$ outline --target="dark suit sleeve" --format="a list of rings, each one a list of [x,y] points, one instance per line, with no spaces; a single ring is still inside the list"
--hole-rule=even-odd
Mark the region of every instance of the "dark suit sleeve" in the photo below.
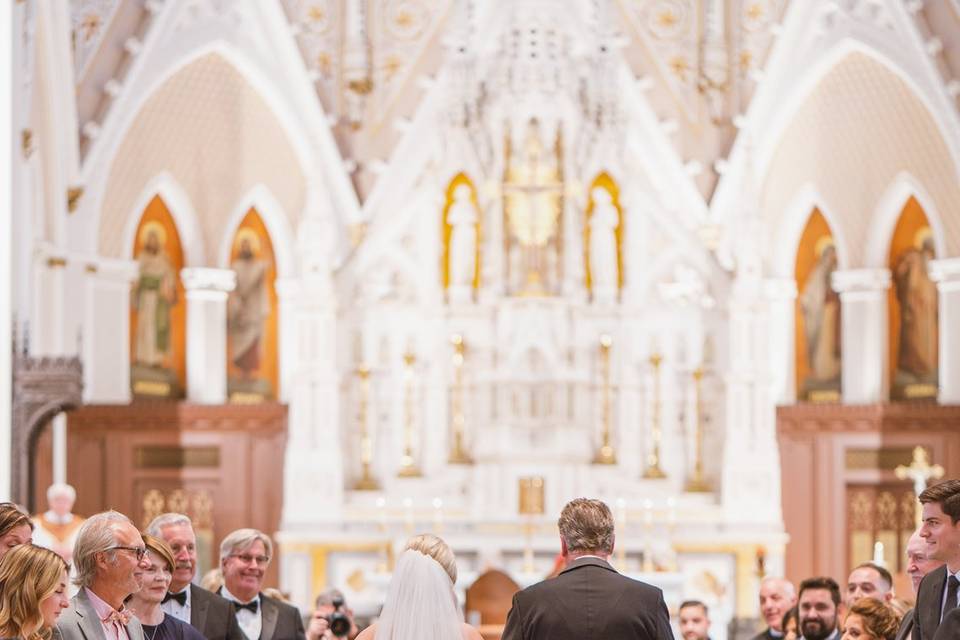
[[[674,636],[670,623],[669,613],[663,598],[662,592],[659,591],[657,603],[651,616],[651,638],[658,640],[673,640]]]
[[[296,628],[296,640],[306,640],[305,635],[305,631],[303,623],[303,619],[298,609],[294,608],[294,616]]]
[[[519,593],[514,595],[511,608],[508,614],[501,640],[523,640],[522,623],[522,616],[519,605]]]

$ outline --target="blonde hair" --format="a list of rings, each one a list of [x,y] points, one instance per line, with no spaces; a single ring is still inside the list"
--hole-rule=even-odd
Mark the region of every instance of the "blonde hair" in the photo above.
[[[144,532],[141,535],[147,550],[155,553],[167,564],[172,575],[176,567],[176,562],[171,548],[165,541],[157,537]]]
[[[0,638],[23,638],[27,640],[45,640],[51,637],[52,629],[42,627],[44,622],[40,609],[40,602],[53,595],[65,573],[69,573],[69,566],[60,556],[51,550],[27,542],[11,550],[0,563]]]
[[[417,551],[435,560],[445,571],[454,585],[457,580],[457,568],[454,554],[446,542],[437,536],[429,533],[425,533],[413,537],[407,541],[404,550],[412,550]]]
[[[600,500],[583,498],[578,498],[571,501],[564,506],[558,521],[559,532],[569,552],[599,551],[609,554],[613,552],[614,536],[614,523],[612,514],[608,506]]]
[[[23,511],[17,504],[9,502],[0,502],[0,536],[5,535],[15,528],[21,526],[26,525],[33,531],[35,526],[28,514]]]
[[[212,592],[217,592],[223,585],[223,576],[220,568],[215,568],[210,570],[202,577],[200,584],[202,588]]]

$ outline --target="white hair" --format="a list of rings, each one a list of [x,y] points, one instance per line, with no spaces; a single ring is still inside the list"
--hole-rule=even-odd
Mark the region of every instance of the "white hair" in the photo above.
[[[242,551],[247,549],[251,546],[258,540],[263,543],[267,557],[272,559],[273,555],[272,543],[269,537],[261,531],[250,528],[246,528],[233,531],[224,538],[220,546],[220,560],[221,564],[228,557],[232,555],[237,551]]]
[[[56,483],[49,486],[46,492],[46,495],[48,502],[58,496],[68,497],[72,503],[76,501],[76,491],[73,486],[65,483]]]
[[[192,527],[192,522],[188,516],[179,513],[169,512],[157,516],[150,522],[145,531],[154,537],[163,538],[162,531],[163,528],[171,526],[186,525]]]
[[[76,575],[73,581],[77,586],[86,587],[91,585],[96,575],[96,553],[107,551],[116,544],[115,524],[122,523],[133,524],[131,520],[125,515],[115,511],[106,511],[92,516],[85,521],[78,532],[73,554],[73,559],[76,570]]]

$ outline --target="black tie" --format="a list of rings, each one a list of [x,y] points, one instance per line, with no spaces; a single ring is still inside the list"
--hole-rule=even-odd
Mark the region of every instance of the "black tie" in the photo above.
[[[243,604],[236,601],[233,602],[236,612],[238,612],[242,609],[246,609],[256,614],[258,610],[259,600],[253,600],[253,601]]]
[[[187,590],[182,591],[177,593],[172,593],[168,592],[164,597],[162,602],[165,603],[171,600],[177,601],[181,606],[185,606],[187,601]]]
[[[958,586],[960,586],[960,582],[955,575],[951,575],[948,579],[947,595],[942,616],[944,617],[952,610],[958,606],[958,602],[957,598],[958,594]]]

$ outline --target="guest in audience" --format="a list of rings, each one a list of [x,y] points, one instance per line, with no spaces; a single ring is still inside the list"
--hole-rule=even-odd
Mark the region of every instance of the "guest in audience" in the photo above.
[[[796,640],[800,637],[799,632],[799,611],[796,605],[785,612],[780,623],[783,634],[783,640]],[[775,638],[776,636],[771,636]]]
[[[844,621],[844,632],[841,640],[894,640],[899,626],[899,620],[893,610],[884,601],[870,597],[862,597],[850,605],[847,615]]]
[[[841,601],[839,584],[831,578],[827,577],[815,577],[803,581],[800,586],[798,607],[799,615],[799,630],[804,640],[834,640],[840,636],[838,625],[838,607]]]
[[[948,613],[957,607],[960,596],[960,529],[960,480],[953,479],[931,486],[920,494],[919,499],[922,505],[922,524],[919,535],[926,542],[926,554],[928,559],[945,563],[942,567],[933,570],[921,579],[913,618],[914,629],[913,637],[922,640],[930,640],[936,635],[942,619],[947,617]]]
[[[703,602],[696,600],[688,600],[680,604],[679,611],[679,627],[683,640],[709,640],[709,629],[710,623],[707,606]]]
[[[264,576],[272,556],[272,541],[263,533],[254,529],[239,529],[226,536],[220,545],[220,559],[224,582],[219,594],[234,603],[240,628],[249,640],[305,640],[303,621],[296,607],[280,602],[261,593]]]
[[[349,630],[346,636],[340,636],[353,640],[358,636],[359,630],[355,622],[353,611],[347,604],[343,594],[339,589],[330,588],[320,593],[315,600],[315,609],[311,617],[311,622],[318,617],[324,620],[329,620],[329,617],[336,612],[344,615],[349,622]],[[308,640],[316,640],[311,638],[310,630],[308,629],[307,636]]]
[[[72,561],[73,550],[79,530],[85,519],[72,513],[76,498],[76,491],[70,484],[53,484],[47,490],[46,495],[49,509],[43,513],[37,514],[31,519],[35,526],[34,533],[34,543],[49,548],[61,555],[68,563]]]
[[[759,597],[760,610],[768,627],[766,630],[756,635],[752,640],[775,640],[781,638],[784,630],[781,625],[786,612],[796,605],[797,600],[794,585],[783,577],[765,577],[760,586]]]
[[[919,535],[919,530],[916,530],[910,538],[906,546],[906,555],[907,561],[906,572],[911,580],[913,591],[915,597],[922,579],[926,574],[942,565],[939,561],[928,559],[926,552],[926,544]],[[904,640],[911,638],[914,626],[913,615],[915,610],[908,606],[901,618],[900,628],[897,634],[897,640]]]
[[[62,558],[49,549],[27,543],[18,546],[6,555],[0,565],[0,638],[23,640],[48,640],[62,611],[69,606],[68,585],[68,566]]]
[[[888,604],[893,598],[893,578],[887,569],[871,562],[858,565],[849,575],[844,602],[848,609],[858,600],[865,597],[870,597]]]
[[[80,529],[74,549],[76,572],[75,583],[82,588],[71,600],[70,606],[60,617],[57,627],[62,640],[144,640],[143,630],[139,621],[126,609],[124,602],[128,596],[140,590],[144,571],[147,565],[146,550],[140,533],[127,517],[115,511],[108,511],[89,517]]]
[[[579,498],[570,502],[563,508],[558,522],[561,550],[566,559],[566,569],[555,578],[534,585],[515,594],[501,640],[582,640],[586,638],[616,638],[620,640],[658,640],[672,637],[667,609],[660,589],[621,575],[607,562],[614,549],[614,520],[608,506],[599,500]]]
[[[147,551],[142,588],[128,599],[126,604],[143,626],[145,636],[150,640],[203,640],[204,636],[193,626],[167,613],[161,608],[161,604],[168,593],[172,575],[175,570],[176,562],[169,546],[160,539],[148,534],[142,534]]]
[[[244,640],[232,604],[213,592],[220,587],[222,583],[210,591],[192,584],[197,568],[197,551],[196,538],[191,521],[186,515],[175,513],[165,513],[153,519],[147,528],[147,533],[164,541],[172,551],[175,562],[168,594],[164,599],[162,607],[165,612],[182,621],[190,624],[197,629],[209,640]]]
[[[223,585],[223,576],[219,567],[207,571],[201,579],[200,584],[201,588],[217,594]]]
[[[399,559],[388,589],[388,594],[378,622],[365,629],[358,635],[357,640],[482,640],[482,636],[472,627],[464,623],[454,588],[457,576],[457,568],[453,552],[443,540],[433,534],[421,534],[410,539]],[[328,630],[326,638],[334,637]]]
[[[34,526],[29,517],[17,504],[3,501],[0,505],[0,560],[9,551],[16,546],[31,542]]]

